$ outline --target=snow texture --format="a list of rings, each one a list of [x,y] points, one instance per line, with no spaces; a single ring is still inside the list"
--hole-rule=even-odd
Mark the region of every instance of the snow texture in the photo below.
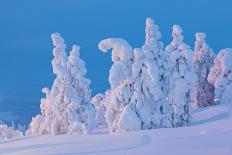
[[[112,48],[112,58],[113,64],[110,70],[109,81],[111,88],[109,91],[107,97],[106,95],[108,105],[107,110],[105,116],[107,123],[108,126],[111,132],[115,132],[119,130],[119,126],[118,121],[122,113],[125,106],[129,104],[132,94],[132,87],[130,78],[131,74],[131,68],[133,61],[133,51],[131,46],[125,40],[118,38],[110,38],[102,41],[98,44],[99,49],[105,52],[108,50]]]
[[[169,67],[168,74],[169,72],[168,84],[169,88],[168,89],[168,101],[171,107],[171,112],[169,120],[170,120],[173,127],[176,127],[187,126],[190,124],[191,116],[191,104],[195,95],[194,94],[193,87],[195,83],[196,77],[192,61],[192,51],[189,46],[184,43],[183,40],[184,38],[182,34],[183,30],[182,29],[179,25],[174,25],[172,34],[173,40],[166,48],[166,52],[169,56],[170,60]]]
[[[93,135],[86,135],[82,136],[74,135],[67,135],[57,136],[47,135],[30,137],[26,137],[8,140],[0,143],[0,154],[19,155],[43,155],[47,154],[52,155],[83,155],[88,154],[111,155],[125,154],[128,155],[139,155],[143,154],[147,155],[151,154],[170,155],[170,154],[175,155],[185,154],[192,155],[231,155],[232,149],[232,126],[231,124],[232,118],[228,116],[229,105],[224,105],[210,106],[206,108],[198,109],[193,114],[193,124],[199,124],[194,126],[183,128],[176,128],[160,129],[140,131],[128,132],[127,133],[109,134],[102,129],[94,131]]]
[[[207,79],[209,72],[210,68],[213,66],[214,60],[214,54],[212,50],[205,42],[206,34],[204,33],[196,33],[195,38],[196,36],[195,46],[195,50],[193,55],[193,59],[196,75],[197,73],[197,81],[195,85],[194,90],[196,95],[194,99],[193,104],[192,106],[195,108],[199,107],[203,107],[216,104],[215,103],[214,100],[214,87],[213,85],[208,83]]]
[[[168,109],[168,105],[166,100],[164,86],[166,77],[165,73],[167,68],[167,59],[163,48],[163,44],[160,40],[161,34],[158,27],[152,18],[146,18],[146,26],[145,31],[146,35],[145,39],[145,43],[142,47],[142,49],[138,48],[134,49],[134,62],[132,66],[133,88],[134,88],[132,97],[131,102],[136,112],[141,120],[142,129],[147,129],[164,127],[168,127],[170,126],[167,122]]]
[[[161,34],[158,27],[151,18],[146,18],[146,40],[142,48],[135,48],[134,52],[129,44],[124,39],[113,38],[105,39],[99,43],[99,49],[105,52],[112,47],[112,61],[114,62],[110,70],[109,81],[111,85],[111,88],[107,96],[108,100],[107,110],[105,115],[108,126],[111,132],[118,132],[132,130],[145,129],[158,128],[162,126],[164,127],[170,126],[170,124],[167,125],[168,114],[169,110],[168,111],[169,106],[166,100],[164,88],[165,75],[164,75],[167,64],[166,58],[163,49],[163,45],[160,40]],[[134,121],[129,124],[128,120]],[[127,115],[131,114],[130,117]]]
[[[232,61],[231,63],[232,57],[232,49],[228,48],[224,49],[222,49],[218,54],[215,60],[214,59],[214,64],[210,70],[208,77],[208,82],[213,85],[214,85],[215,89],[215,99],[219,101],[220,103],[221,104],[232,103],[232,94],[231,96],[232,88]]]
[[[111,85],[111,88],[115,88],[118,85],[130,75],[131,61],[133,58],[133,51],[131,47],[127,42],[127,41],[120,38],[111,38],[103,40],[98,44],[99,49],[104,52],[112,48],[112,60],[114,63],[110,70],[109,81]]]
[[[0,123],[0,142],[2,141],[6,141],[6,140],[14,138],[18,138],[23,137],[23,133],[18,130],[16,130],[13,128],[7,126],[6,124]]]
[[[106,95],[104,94],[99,93],[97,94],[91,99],[91,103],[94,105],[96,113],[95,122],[97,128],[102,128],[107,127],[107,122],[106,124],[105,116],[104,116],[106,112],[106,105],[107,107],[106,99]]]
[[[89,88],[90,81],[84,77],[87,72],[85,68],[85,62],[79,58],[79,50],[80,48],[76,45],[74,45],[68,57],[65,50],[66,46],[62,37],[57,32],[51,35],[55,47],[53,50],[54,59],[52,61],[53,72],[57,76],[55,80],[51,89],[47,88],[43,88],[42,92],[46,94],[46,97],[41,99],[40,109],[41,107],[41,113],[33,118],[29,128],[26,133],[28,135],[35,135],[50,134],[54,135],[77,132],[80,134],[87,133],[91,130],[94,124],[94,110],[92,105],[90,102],[90,98],[91,92]]]

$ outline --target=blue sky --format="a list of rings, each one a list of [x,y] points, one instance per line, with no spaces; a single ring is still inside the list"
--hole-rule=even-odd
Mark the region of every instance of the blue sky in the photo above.
[[[65,39],[69,50],[74,43],[81,46],[81,57],[85,60],[88,71],[87,77],[91,79],[92,83],[91,87],[94,95],[98,92],[103,92],[109,87],[108,80],[108,74],[111,64],[111,60],[110,53],[106,54],[101,53],[97,47],[98,42],[107,37],[121,37],[125,39],[134,47],[140,47],[144,41],[144,35],[145,21],[146,17],[152,17],[159,26],[162,34],[162,40],[166,46],[171,40],[171,30],[173,24],[178,24],[182,26],[184,33],[186,43],[193,47],[194,41],[194,34],[199,31],[207,33],[207,42],[217,53],[221,48],[232,47],[232,43],[231,39],[232,35],[232,2],[229,0],[177,0],[173,1],[169,0],[71,0],[43,0],[39,1],[25,0],[16,1],[10,0],[2,0],[0,3],[0,55],[0,111],[15,111],[18,109],[29,111],[31,115],[37,113],[39,109],[40,98],[42,97],[41,89],[45,86],[51,87],[54,77],[51,66],[52,54],[52,44],[50,34],[54,32],[60,32]]]

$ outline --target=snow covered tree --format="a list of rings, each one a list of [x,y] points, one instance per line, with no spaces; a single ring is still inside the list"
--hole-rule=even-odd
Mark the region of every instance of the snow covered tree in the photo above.
[[[134,91],[133,89],[133,94],[131,102],[135,107],[136,112],[141,120],[142,128],[143,129],[159,128],[161,125],[166,126],[170,126],[167,125],[166,116],[168,106],[165,95],[164,86],[166,65],[167,65],[163,49],[163,43],[160,41],[161,35],[159,28],[151,18],[146,18],[146,27],[145,31],[146,33],[146,37],[145,43],[142,48],[142,50],[138,48],[134,50],[134,62],[132,66],[133,85]]]
[[[195,71],[197,75],[197,81],[194,87],[194,90],[196,95],[193,102],[192,106],[196,108],[199,107],[203,107],[216,104],[215,103],[214,100],[214,87],[213,85],[208,83],[207,79],[209,72],[210,68],[213,66],[214,60],[214,54],[212,50],[205,42],[206,34],[204,33],[196,33],[195,38],[196,36],[195,46],[195,50],[193,55],[193,59]]]
[[[111,88],[107,96],[106,96],[108,104],[107,109],[105,116],[110,132],[124,131],[133,130],[139,130],[141,127],[141,122],[138,116],[130,103],[131,98],[133,94],[131,76],[131,71],[133,60],[133,51],[130,45],[125,40],[118,38],[110,38],[101,41],[98,46],[101,51],[106,52],[112,48],[112,58],[113,64],[110,70],[109,81]]]
[[[193,92],[193,87],[195,83],[196,77],[194,70],[194,68],[192,62],[192,51],[189,46],[184,43],[183,41],[182,28],[178,25],[174,25],[172,35],[173,39],[171,43],[166,47],[166,53],[169,55],[170,59],[169,68],[168,72],[170,73],[169,78],[167,79],[169,82],[168,87],[169,85],[168,96],[168,100],[171,106],[171,108],[170,121],[173,127],[177,127],[186,126],[190,124],[191,112],[191,104],[193,100],[194,95]]]
[[[161,35],[158,27],[151,18],[146,18],[146,38],[145,45],[143,45],[142,49],[138,48],[134,49],[134,53],[130,45],[125,40],[114,38],[106,39],[99,43],[99,48],[104,52],[113,47],[112,54],[112,59],[114,63],[110,71],[110,75],[109,80],[111,87],[108,97],[108,102],[109,104],[105,116],[111,132],[146,129],[157,128],[164,126],[171,126],[167,124],[168,104],[166,100],[165,94],[163,91],[163,87],[165,79],[165,68],[167,64],[163,50],[163,43],[160,41]]]
[[[232,94],[231,96],[232,88],[232,61],[231,63],[232,57],[232,49],[226,48],[227,49],[223,49],[219,52],[214,61],[214,64],[210,70],[208,77],[208,82],[213,85],[214,85],[215,89],[215,100],[217,100],[221,103],[220,104],[227,104],[232,102]]]
[[[90,81],[84,77],[86,73],[85,65],[84,61],[80,59],[79,54],[79,48],[76,44],[73,47],[69,57],[67,55],[66,50],[65,52],[66,46],[64,40],[57,32],[51,35],[55,47],[53,51],[54,58],[52,61],[53,73],[57,76],[50,91],[48,88],[43,88],[42,91],[46,94],[46,98],[41,99],[40,109],[42,113],[33,118],[29,128],[26,133],[27,135],[44,134],[51,134],[53,135],[77,132],[81,134],[89,131],[93,127],[94,123],[94,110],[90,101],[91,90],[89,89]]]
[[[98,128],[102,128],[107,127],[107,122],[106,124],[105,116],[104,116],[106,112],[106,96],[103,94],[99,93],[95,95],[91,100],[91,101],[95,108],[96,113],[95,122],[97,123],[95,123]]]
[[[12,127],[9,127],[5,124],[0,121],[0,141],[4,141],[12,138],[19,138],[23,136],[23,133],[18,130],[16,130]]]

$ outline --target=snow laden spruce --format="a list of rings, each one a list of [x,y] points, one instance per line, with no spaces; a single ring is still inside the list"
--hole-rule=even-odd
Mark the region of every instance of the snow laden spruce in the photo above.
[[[94,105],[96,114],[95,119],[95,124],[97,128],[103,128],[107,127],[107,125],[106,120],[104,114],[105,116],[107,104],[106,99],[106,95],[104,94],[99,93],[97,94],[91,99],[91,103]]]
[[[229,103],[231,104],[232,100],[232,94],[231,96],[232,88],[232,62],[231,64],[232,58],[232,49],[226,48],[228,49],[224,49],[219,52],[215,60],[214,59],[214,64],[210,70],[208,77],[208,82],[213,85],[214,85],[215,89],[215,97],[216,101],[220,102],[220,104],[224,104]]]
[[[163,89],[165,75],[164,77],[166,61],[164,57],[163,46],[162,42],[160,41],[161,35],[158,27],[151,18],[147,18],[146,23],[146,39],[145,44],[141,49],[139,48],[133,49],[125,40],[117,38],[111,38],[104,40],[99,43],[99,49],[104,52],[112,48],[112,58],[113,64],[110,70],[109,80],[111,87],[109,94],[109,99],[106,114],[105,116],[111,132],[116,132],[134,130],[157,128],[161,127],[161,125],[166,126],[170,126],[167,120],[168,106]]]
[[[42,113],[33,118],[29,128],[26,133],[27,135],[48,134],[56,135],[60,134],[71,133],[76,132],[81,134],[86,133],[93,127],[94,123],[94,110],[90,101],[90,97],[91,93],[89,87],[90,81],[84,77],[86,73],[85,65],[84,61],[80,59],[79,54],[79,50],[80,48],[76,45],[74,45],[68,57],[65,50],[66,46],[62,37],[57,33],[50,35],[52,36],[53,44],[55,47],[53,51],[54,58],[52,61],[53,73],[57,76],[50,91],[48,88],[43,88],[42,91],[46,94],[46,98],[41,99],[40,109]]]
[[[108,103],[107,110],[105,115],[108,126],[111,132],[129,130],[136,130],[140,129],[141,124],[139,119],[137,115],[133,109],[132,111],[132,107],[130,103],[131,98],[133,94],[131,76],[131,71],[133,60],[133,50],[129,44],[125,40],[118,38],[110,38],[104,40],[100,42],[98,46],[101,51],[106,52],[112,48],[112,58],[113,64],[110,70],[109,78],[109,82],[111,86],[108,95]]]
[[[212,50],[205,42],[206,34],[204,33],[196,33],[195,38],[196,36],[195,46],[195,50],[193,55],[193,59],[196,75],[197,73],[197,81],[194,88],[196,95],[193,102],[193,107],[195,108],[199,107],[203,107],[216,104],[215,103],[214,100],[214,87],[212,84],[208,83],[207,79],[209,72],[210,68],[213,66],[214,60],[214,54]]]
[[[146,35],[145,39],[145,43],[142,47],[142,51],[140,48],[134,49],[134,62],[132,66],[133,90],[133,94],[131,102],[137,113],[141,121],[141,129],[145,129],[158,128],[162,126],[169,126],[167,120],[168,106],[165,97],[164,82],[166,78],[165,74],[167,66],[167,62],[164,53],[163,43],[160,41],[161,35],[159,28],[154,22],[152,18],[146,18],[146,26],[145,31]]]
[[[21,131],[17,130],[12,127],[9,127],[5,124],[0,121],[0,142],[3,141],[8,140],[6,139],[17,138],[23,137],[23,133]]]
[[[173,39],[171,43],[166,47],[166,52],[169,57],[170,61],[169,67],[167,72],[170,73],[168,79],[168,87],[169,85],[168,94],[168,101],[171,107],[170,114],[170,118],[172,127],[176,127],[187,126],[190,124],[191,114],[191,104],[193,100],[194,94],[193,87],[195,83],[196,76],[194,70],[192,62],[192,51],[188,45],[187,45],[183,42],[184,38],[182,34],[182,28],[178,25],[174,25],[172,35]]]

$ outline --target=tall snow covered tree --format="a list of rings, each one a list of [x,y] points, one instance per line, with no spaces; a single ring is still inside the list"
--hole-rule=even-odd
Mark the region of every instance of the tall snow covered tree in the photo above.
[[[169,55],[170,59],[169,68],[168,72],[170,73],[168,80],[169,81],[168,100],[171,106],[171,110],[170,121],[173,127],[177,127],[186,126],[190,124],[191,114],[191,104],[193,100],[194,95],[193,92],[193,87],[195,83],[196,77],[194,70],[194,68],[192,62],[192,51],[189,46],[184,43],[183,40],[184,39],[182,33],[183,32],[181,27],[177,25],[174,25],[172,34],[173,40],[166,48],[166,53]]]
[[[133,60],[133,51],[130,45],[125,40],[118,38],[110,38],[104,40],[100,42],[98,46],[101,51],[106,52],[112,48],[112,58],[113,64],[110,70],[109,81],[111,88],[107,96],[106,96],[108,104],[107,109],[105,116],[110,132],[126,131],[131,130],[139,130],[141,127],[141,122],[138,116],[130,103],[131,98],[133,94],[133,88],[131,78],[131,71]]]
[[[222,104],[227,104],[232,102],[232,94],[231,96],[232,88],[232,61],[231,63],[232,57],[232,49],[227,48],[220,51],[214,61],[214,64],[210,70],[208,77],[208,82],[213,85],[214,85],[215,89],[215,99],[219,101],[221,105]]]
[[[161,34],[158,27],[151,18],[146,18],[146,27],[145,31],[146,33],[146,37],[145,43],[142,48],[142,50],[138,48],[134,50],[134,62],[132,66],[133,86],[134,90],[133,91],[133,95],[131,101],[132,105],[134,105],[136,112],[141,120],[142,128],[143,129],[159,128],[162,125],[167,126],[166,116],[167,110],[168,105],[165,99],[165,92],[163,89],[165,78],[165,72],[167,63],[165,57],[163,49],[163,44],[160,40]]]
[[[194,87],[194,90],[196,95],[193,102],[192,106],[196,108],[199,107],[203,107],[216,104],[215,103],[214,100],[214,87],[213,85],[208,83],[207,79],[209,72],[210,68],[213,66],[214,60],[214,54],[212,50],[205,42],[206,34],[204,33],[196,33],[195,38],[196,36],[195,46],[195,50],[193,55],[193,59],[195,71],[197,75],[197,81]]]
[[[104,52],[113,47],[112,54],[112,59],[114,63],[110,71],[109,81],[111,85],[111,89],[108,98],[108,103],[109,103],[106,114],[106,119],[111,132],[146,129],[157,128],[162,126],[167,126],[167,118],[168,106],[163,88],[165,78],[164,74],[167,63],[164,59],[163,45],[161,41],[160,42],[161,35],[158,27],[151,18],[147,18],[146,23],[146,39],[145,44],[142,49],[138,48],[134,49],[134,53],[130,45],[125,40],[114,38],[104,40],[99,43],[99,48]]]
[[[41,113],[34,118],[33,118],[29,128],[26,133],[27,135],[44,134],[51,134],[53,135],[77,132],[81,134],[89,131],[93,127],[94,119],[94,110],[90,102],[90,97],[91,93],[89,87],[90,81],[84,77],[86,73],[85,65],[84,61],[80,59],[79,54],[79,47],[76,45],[74,45],[69,57],[67,55],[66,50],[65,52],[66,46],[64,40],[58,33],[55,33],[51,35],[52,37],[53,43],[55,47],[53,51],[54,58],[52,61],[53,73],[57,76],[55,80],[51,89],[45,88],[41,91],[46,94],[46,98],[41,99]]]

